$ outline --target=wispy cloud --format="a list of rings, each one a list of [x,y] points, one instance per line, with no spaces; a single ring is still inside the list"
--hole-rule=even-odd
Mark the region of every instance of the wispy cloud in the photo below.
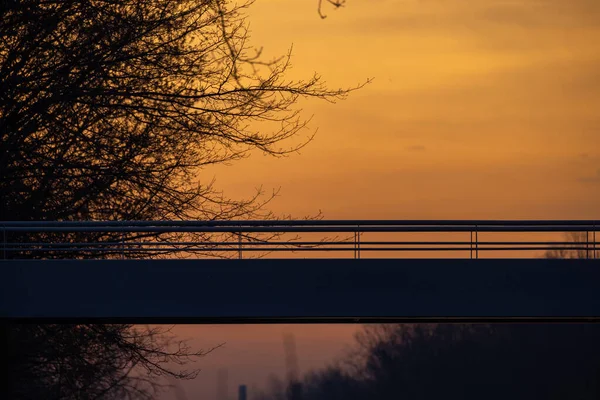
[[[600,183],[600,169],[597,169],[595,175],[586,175],[581,178],[580,177],[580,182],[587,183]]]
[[[419,145],[415,145],[407,146],[405,150],[417,152],[421,152],[426,150],[426,146],[418,144]]]

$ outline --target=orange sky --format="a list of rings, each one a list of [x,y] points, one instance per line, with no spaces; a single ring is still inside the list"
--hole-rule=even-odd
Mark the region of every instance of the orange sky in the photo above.
[[[319,130],[315,140],[299,154],[281,160],[257,155],[231,166],[214,169],[218,184],[232,196],[249,196],[255,187],[262,185],[266,190],[281,187],[280,198],[272,205],[275,211],[301,216],[322,210],[326,218],[597,218],[600,193],[600,62],[600,2],[593,0],[405,0],[349,1],[343,9],[327,11],[328,19],[320,20],[312,3],[301,0],[259,0],[249,9],[252,40],[269,55],[283,54],[293,42],[294,50],[292,77],[308,77],[316,70],[333,86],[351,86],[373,76],[375,82],[335,105],[314,101],[303,102],[306,117],[315,114],[311,127]]]
[[[331,86],[352,86],[373,76],[374,82],[336,105],[312,101],[302,102],[306,117],[314,116],[311,128],[320,128],[315,140],[299,154],[281,160],[258,155],[226,167],[218,167],[205,172],[216,175],[218,184],[230,197],[248,196],[261,184],[266,190],[281,187],[280,197],[271,205],[274,211],[301,217],[322,211],[325,218],[439,219],[452,218],[542,218],[553,219],[572,218],[599,219],[600,184],[600,0],[348,0],[345,8],[336,11],[326,8],[327,19],[321,21],[316,12],[316,0],[258,0],[249,10],[253,43],[272,56],[283,54],[293,42],[294,50],[292,77],[305,79],[317,70]],[[196,381],[183,384],[189,398],[215,399],[216,368],[227,365],[230,371],[230,395],[234,398],[237,383],[263,385],[268,374],[284,367],[281,331],[296,331],[301,368],[305,370],[334,358],[351,339],[355,326],[215,326],[177,327],[185,337],[195,337],[193,342],[206,347],[226,340],[229,346],[214,353],[203,361],[205,369]]]

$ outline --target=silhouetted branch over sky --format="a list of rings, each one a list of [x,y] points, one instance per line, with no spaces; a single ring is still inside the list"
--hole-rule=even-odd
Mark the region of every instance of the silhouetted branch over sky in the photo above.
[[[296,151],[309,142],[313,135],[301,136],[308,122],[297,107],[298,100],[307,96],[332,102],[345,97],[353,88],[329,88],[317,73],[302,80],[289,79],[291,52],[271,59],[249,45],[248,25],[243,11],[252,3],[238,4],[222,0],[183,0],[63,1],[27,0],[0,2],[0,220],[129,220],[274,218],[263,206],[273,197],[258,193],[247,199],[231,199],[214,187],[212,179],[199,175],[204,167],[239,160],[253,150],[277,157]],[[166,362],[184,363],[188,357],[203,355],[183,347],[170,353],[164,336],[153,330],[137,331],[131,326],[3,325],[12,353],[14,396],[28,398],[77,398],[152,397],[158,384],[155,377],[191,378],[195,372],[176,372],[165,367]],[[99,235],[88,240],[138,240],[140,235]],[[22,242],[36,241],[35,234],[21,238]],[[75,234],[59,240],[76,240]]]
[[[317,74],[305,80],[287,80],[291,53],[272,59],[265,58],[260,50],[250,49],[244,10],[249,4],[234,5],[224,1],[159,0],[150,2],[129,0],[120,2],[80,1],[50,2],[28,1],[3,4],[0,28],[0,128],[2,219],[178,219],[182,218],[223,219],[257,215],[262,204],[260,199],[231,200],[215,189],[210,180],[198,179],[198,172],[205,166],[241,159],[252,149],[277,156],[298,150],[310,140],[311,135],[291,142],[307,125],[294,104],[302,97],[315,97],[330,101],[346,97],[348,89],[329,89]]]
[[[324,1],[337,9],[337,8],[341,7],[345,4],[346,0],[326,0]],[[324,19],[325,17],[326,19],[326,14],[323,13],[323,0],[318,0],[318,12],[320,17]]]

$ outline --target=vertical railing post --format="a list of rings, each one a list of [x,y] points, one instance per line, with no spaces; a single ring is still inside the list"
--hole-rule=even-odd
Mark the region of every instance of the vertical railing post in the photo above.
[[[360,225],[357,225],[356,240],[356,245],[357,249],[356,256],[357,259],[360,259],[360,233],[361,235],[360,229]]]
[[[589,230],[586,230],[586,259],[589,259]]]
[[[238,233],[238,258],[241,259],[243,258],[242,249],[242,231],[241,226],[240,224],[240,229]]]
[[[593,228],[593,258],[595,259],[597,258],[596,253],[596,225],[594,221]]]
[[[478,259],[478,227],[479,226],[475,225],[475,249],[476,259]]]
[[[3,258],[5,261],[6,257],[6,227],[3,223],[2,227],[3,237]]]
[[[474,258],[473,257],[473,230],[471,230],[470,233],[470,259]]]

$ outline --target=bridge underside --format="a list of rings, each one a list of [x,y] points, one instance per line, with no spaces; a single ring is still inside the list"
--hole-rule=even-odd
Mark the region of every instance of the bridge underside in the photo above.
[[[579,319],[600,317],[600,262],[596,260],[504,259],[361,259],[292,259],[286,260],[265,259],[261,260],[134,260],[88,261],[66,260],[38,261],[29,260],[1,261],[1,318],[65,319],[140,322],[220,323],[239,322],[330,322],[405,321],[419,319],[483,320],[516,318]]]

